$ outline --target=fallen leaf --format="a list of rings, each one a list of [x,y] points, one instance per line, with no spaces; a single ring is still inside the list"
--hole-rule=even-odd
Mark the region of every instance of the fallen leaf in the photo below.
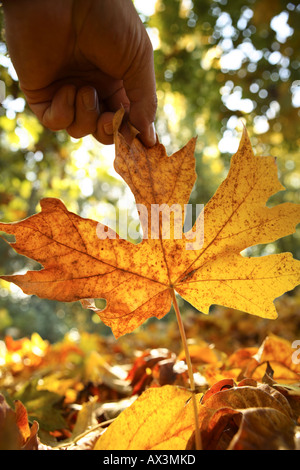
[[[269,362],[274,372],[274,378],[288,384],[290,380],[296,382],[300,381],[300,364],[293,360],[293,356],[294,350],[290,342],[275,335],[270,335],[266,337],[258,351],[256,356],[260,363]]]
[[[151,388],[145,391],[129,408],[125,409],[107,429],[98,440],[95,446],[94,450],[179,450],[185,449],[187,443],[192,433],[194,426],[194,418],[192,405],[189,391],[175,386],[166,385],[158,388]]]
[[[227,450],[295,450],[295,424],[292,419],[275,409],[269,408],[246,409],[241,415],[241,420],[237,434],[233,438]]]
[[[127,378],[132,388],[132,395],[139,394],[142,392],[156,379],[156,383],[160,385],[172,384],[175,380],[177,374],[173,369],[176,359],[176,355],[167,349],[165,348],[156,348],[158,349],[147,350],[137,357],[134,362],[132,367],[129,371]]]
[[[11,336],[6,336],[5,339],[6,350],[5,359],[6,364],[10,364],[14,373],[18,373],[24,369],[24,363],[26,363],[27,375],[30,376],[33,370],[39,366],[43,365],[46,355],[49,350],[49,345],[48,341],[44,341],[35,331],[31,336],[31,338],[23,338],[15,341]]]
[[[254,381],[248,380],[249,386],[246,381],[236,384],[232,381],[223,381],[214,385],[213,389],[206,395],[206,399],[199,394],[197,396],[199,423],[204,450],[233,449],[269,450],[276,449],[294,449],[294,440],[296,428],[292,410],[286,397],[275,389],[265,384],[253,385]],[[163,387],[147,389],[129,408],[124,410],[99,438],[95,446],[94,450],[181,450],[194,448],[194,421],[189,391],[178,387],[168,385]]]
[[[300,378],[300,365],[293,361],[293,354],[294,350],[290,342],[273,334],[269,334],[265,339],[255,354],[247,359],[245,356],[243,371],[246,377],[251,377],[255,380],[263,380],[263,378],[271,380],[273,383],[277,382],[279,383],[290,384],[299,382]],[[238,351],[232,355],[231,363],[238,357],[239,353]]]
[[[14,399],[21,401],[26,408],[28,414],[31,419],[37,421],[42,429],[49,431],[53,431],[65,427],[66,424],[61,411],[57,406],[63,399],[62,395],[46,390],[38,390],[38,379],[33,379],[20,388],[14,396]]]
[[[191,359],[194,365],[205,363],[217,363],[217,362],[221,363],[225,359],[226,355],[219,351],[212,345],[206,343],[206,342],[198,340],[196,344],[188,344],[188,348]],[[178,360],[186,359],[184,350],[178,354]]]
[[[60,200],[47,198],[41,201],[42,212],[19,222],[10,224],[0,223],[0,230],[16,236],[16,242],[11,244],[17,252],[39,262],[44,269],[28,272],[24,275],[2,276],[4,280],[16,283],[25,293],[66,302],[81,300],[84,306],[95,310],[106,325],[111,327],[115,337],[131,332],[151,316],[161,318],[169,311],[176,292],[200,311],[208,314],[211,304],[219,304],[266,318],[276,318],[277,314],[273,300],[285,292],[294,288],[300,281],[300,262],[294,259],[290,253],[275,254],[257,258],[241,256],[241,252],[248,247],[272,242],[293,232],[300,219],[300,205],[287,203],[268,208],[266,204],[271,195],[284,189],[277,178],[277,168],[273,157],[254,156],[248,135],[244,129],[238,152],[232,157],[229,174],[199,216],[191,230],[182,233],[182,223],[178,234],[178,217],[183,214],[196,178],[194,152],[196,140],[192,140],[182,149],[168,158],[164,146],[159,143],[148,149],[135,137],[130,145],[118,131],[122,118],[120,111],[114,121],[116,151],[115,168],[131,188],[139,209],[144,238],[141,243],[134,244],[120,237],[111,229],[90,219],[85,219],[68,211]],[[161,220],[155,226],[153,214],[163,207],[170,213],[170,223],[165,226]],[[92,299],[106,299],[106,306],[103,310],[96,308]],[[172,210],[174,204],[177,210],[177,219]]]
[[[29,424],[27,412],[23,404],[19,401],[15,400],[15,410],[12,409],[7,403],[3,396],[0,393],[0,450],[37,450],[39,445],[38,434],[37,436],[38,428],[38,424],[35,420],[30,428]]]
[[[202,430],[203,450],[295,450],[295,424],[292,419],[275,409],[271,408],[251,408],[242,410],[238,410],[230,408],[220,408],[210,417],[205,429]]]
[[[256,387],[250,386],[238,386],[216,392],[205,400],[204,406],[211,409],[229,408],[236,409],[245,409],[254,407],[257,408],[273,408],[289,417],[292,417],[292,412],[289,404],[286,398],[281,393],[267,385],[263,384]]]
[[[236,385],[233,379],[222,379],[214,384],[213,386],[209,388],[205,394],[203,396],[200,403],[204,404],[208,399],[210,397],[216,393],[224,390],[232,388]]]
[[[264,450],[295,449],[295,441],[296,425],[291,407],[285,396],[275,389],[265,384],[255,385],[255,381],[246,379],[238,384],[224,380],[215,384],[201,399],[202,407],[200,412],[203,417],[201,424],[201,431],[204,450]],[[202,411],[206,408],[208,410],[207,415]]]
[[[201,434],[203,445],[203,450],[226,450],[232,440],[233,436],[237,433],[241,416],[241,412],[230,408],[222,408],[215,411],[210,410],[210,414],[208,411],[205,419],[203,419],[202,424]],[[194,434],[187,445],[187,449],[194,449]]]
[[[72,439],[76,438],[80,435],[84,433],[90,428],[98,424],[96,417],[95,411],[97,406],[97,403],[95,397],[82,405],[80,410],[77,416],[76,422],[74,428],[72,432]]]

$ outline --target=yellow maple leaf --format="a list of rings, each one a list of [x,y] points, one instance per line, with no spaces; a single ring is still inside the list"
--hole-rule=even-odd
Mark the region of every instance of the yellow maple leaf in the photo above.
[[[16,235],[16,242],[12,244],[16,251],[43,264],[41,271],[29,271],[24,275],[2,276],[2,279],[13,282],[22,288],[25,293],[66,302],[80,300],[85,307],[94,309],[117,337],[132,331],[152,315],[160,319],[169,311],[176,292],[202,312],[208,313],[211,304],[219,304],[266,318],[276,318],[277,314],[273,300],[300,283],[300,264],[289,252],[256,258],[242,256],[241,252],[248,247],[272,242],[293,232],[300,221],[300,206],[289,202],[268,208],[266,204],[271,195],[284,188],[279,181],[274,157],[254,156],[248,135],[245,129],[238,150],[232,158],[229,174],[197,219],[193,228],[183,233],[182,229],[184,217],[196,176],[194,155],[195,139],[191,140],[185,147],[169,157],[160,142],[148,149],[135,137],[129,145],[118,131],[122,118],[122,111],[115,116],[115,139],[116,149],[115,168],[133,191],[139,211],[144,237],[141,243],[135,244],[121,238],[111,229],[90,219],[85,219],[68,211],[61,200],[46,198],[41,201],[42,211],[22,221],[11,224],[0,223],[0,230]],[[97,309],[92,299],[105,298],[107,305],[103,310]],[[178,220],[182,224],[178,231]]]

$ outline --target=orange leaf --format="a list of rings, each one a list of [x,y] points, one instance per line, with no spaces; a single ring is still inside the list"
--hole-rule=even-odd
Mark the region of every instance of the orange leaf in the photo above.
[[[30,431],[27,412],[25,406],[18,400],[15,401],[16,420],[17,424],[22,435],[23,442],[26,442],[30,435]]]
[[[27,411],[23,404],[19,401],[15,401],[16,410],[14,411],[10,408],[1,394],[0,395],[0,450],[37,450],[39,445],[37,433],[38,431],[38,424],[36,420],[31,427],[29,427]]]
[[[232,388],[236,385],[233,379],[229,378],[230,379],[223,379],[217,382],[211,387],[207,391],[203,396],[201,402],[203,404],[207,401],[209,397],[210,397],[216,393],[224,390]]]
[[[256,364],[249,364],[247,371],[254,379],[258,380],[262,378],[266,369],[266,363],[269,363],[271,368],[273,371],[273,378],[275,382],[289,384],[300,382],[300,365],[293,361],[293,354],[294,350],[289,341],[286,340],[275,335],[270,335],[266,337],[255,356]]]
[[[115,168],[131,188],[139,208],[144,237],[141,243],[135,244],[120,238],[114,231],[95,221],[83,218],[68,211],[60,200],[47,198],[41,201],[42,212],[17,223],[10,224],[0,223],[0,229],[16,236],[16,243],[12,244],[16,251],[41,263],[45,269],[28,272],[24,275],[2,276],[4,280],[15,282],[25,293],[67,302],[81,300],[84,306],[95,310],[106,325],[111,327],[116,337],[132,331],[152,315],[161,318],[170,310],[173,289],[200,311],[208,314],[211,304],[219,304],[266,318],[276,318],[277,314],[273,300],[285,292],[294,288],[300,281],[300,262],[294,259],[289,252],[256,258],[245,257],[240,254],[245,248],[258,244],[269,243],[293,232],[300,219],[300,205],[288,203],[267,208],[266,203],[271,195],[284,188],[279,182],[274,158],[254,156],[246,130],[244,130],[238,151],[232,158],[229,174],[197,219],[192,230],[182,233],[184,211],[195,181],[194,139],[174,155],[168,157],[164,148],[159,142],[152,148],[145,148],[136,137],[129,145],[118,131],[123,113],[117,112],[114,123],[116,151]],[[107,304],[105,310],[96,309],[93,299],[104,298]],[[169,225],[157,217],[159,208],[165,210],[164,215],[169,215]],[[180,216],[182,222],[178,231]]]

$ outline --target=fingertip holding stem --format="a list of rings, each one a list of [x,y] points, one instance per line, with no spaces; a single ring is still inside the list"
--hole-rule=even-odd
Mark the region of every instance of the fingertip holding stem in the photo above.
[[[152,123],[149,128],[149,142],[150,146],[154,146],[156,144],[157,138],[156,131],[154,123]]]
[[[145,145],[148,147],[152,147],[156,144],[157,140],[157,137],[154,123],[151,123],[146,132],[140,134],[140,139],[143,143]]]

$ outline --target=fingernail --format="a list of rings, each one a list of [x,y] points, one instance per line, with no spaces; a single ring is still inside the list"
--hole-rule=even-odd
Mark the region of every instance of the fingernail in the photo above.
[[[151,145],[155,145],[156,143],[157,138],[156,133],[155,126],[153,122],[150,126],[149,131],[149,142]]]
[[[87,111],[92,111],[96,109],[97,105],[97,97],[96,90],[91,88],[91,89],[83,93],[82,97],[83,103]]]
[[[112,135],[113,133],[113,125],[111,121],[110,123],[108,123],[104,124],[104,130],[107,135]]]

